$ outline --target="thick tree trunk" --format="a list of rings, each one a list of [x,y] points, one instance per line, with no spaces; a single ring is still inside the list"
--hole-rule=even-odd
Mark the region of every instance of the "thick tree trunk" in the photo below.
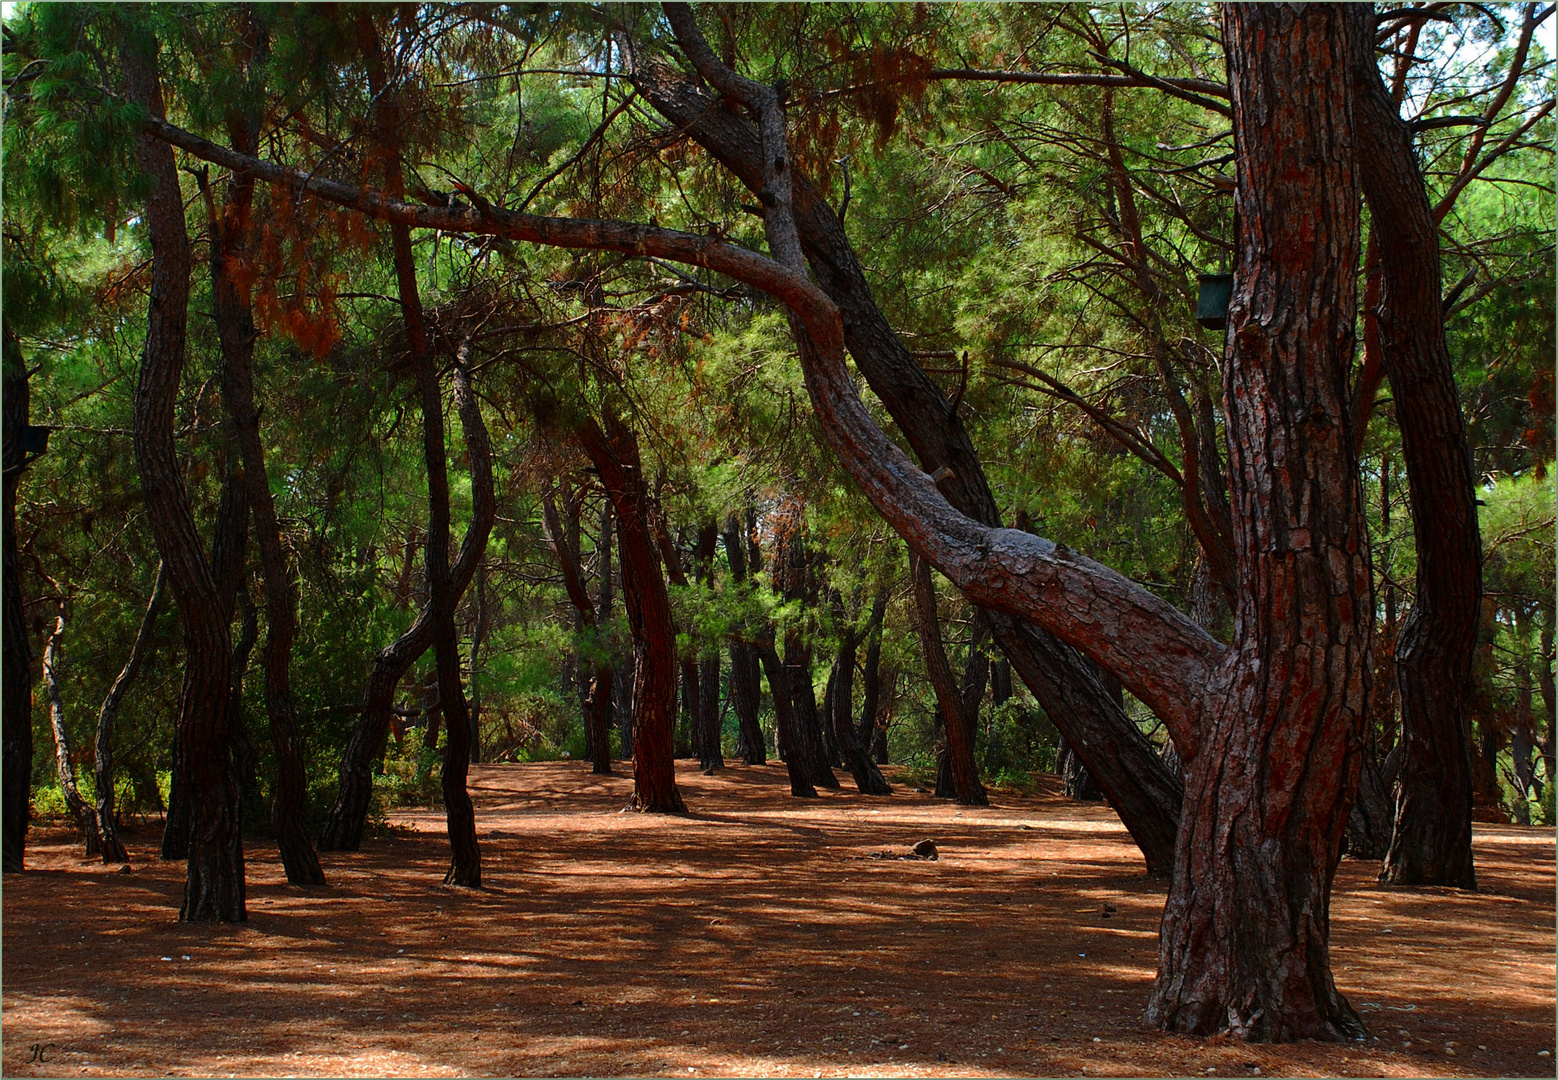
[[[223,394],[241,456],[265,584],[267,627],[265,651],[265,697],[277,768],[272,815],[280,857],[289,884],[324,885],[324,875],[306,830],[307,784],[302,741],[291,691],[290,663],[297,622],[297,583],[286,558],[265,462],[252,374],[256,330],[248,290],[234,281],[231,270],[245,261],[254,178],[235,173],[220,219],[213,217],[210,230],[210,264],[215,300],[215,320],[223,357],[222,376]],[[233,119],[228,126],[234,148],[252,154],[257,147],[258,132],[252,124]]]
[[[936,609],[936,597],[930,566],[924,559],[911,555],[911,573],[913,577],[920,633],[927,672],[935,691],[939,709],[945,725],[947,754],[955,800],[962,805],[988,805],[988,796],[980,780],[973,752],[974,724],[965,710],[965,702],[956,685],[944,651]]]
[[[610,732],[613,725],[614,689],[614,672],[610,661],[601,656],[596,662],[590,688],[588,718],[594,755],[592,774],[603,775],[611,773],[611,755]],[[603,499],[599,539],[597,549],[599,556],[599,578],[596,610],[600,626],[610,619],[613,599],[611,556],[613,525],[612,503],[609,496]],[[630,744],[623,744],[624,759],[630,756]]]
[[[730,692],[740,735],[739,754],[747,765],[764,765],[767,759],[766,744],[759,721],[760,695],[759,659],[751,642],[739,637],[733,637],[730,644],[731,669]],[[749,590],[748,575],[747,543],[736,515],[732,514],[727,519],[721,535],[735,588],[741,591]]]
[[[65,619],[62,613],[57,616],[43,653],[43,680],[48,701],[58,777],[66,806],[82,835],[85,847],[84,854],[89,858],[99,855],[102,849],[101,839],[93,812],[80,793],[75,777],[72,746],[65,721],[63,700],[59,685],[58,666],[60,662]]]
[[[831,790],[840,790],[840,784],[829,763],[829,753],[825,743],[813,685],[811,649],[803,644],[798,634],[791,633],[786,635],[783,665],[783,682],[788,692],[794,724],[795,740],[786,739],[787,752],[798,754],[812,784]]]
[[[0,556],[3,581],[3,633],[0,638],[4,666],[0,676],[0,692],[3,696],[3,717],[0,721],[0,837],[0,866],[5,873],[22,871],[29,820],[33,757],[31,699],[33,680],[33,657],[21,595],[16,532],[17,491],[27,460],[20,438],[29,421],[28,378],[25,364],[15,332],[8,325],[0,327],[0,347],[3,351],[3,374],[0,378],[0,410],[4,410],[0,436],[3,446],[3,505],[0,509]]]
[[[1443,323],[1438,231],[1412,146],[1411,133],[1378,73],[1372,54],[1355,59],[1354,86],[1358,130],[1371,151],[1359,174],[1379,255],[1381,294],[1378,316],[1381,362],[1391,385],[1407,474],[1417,556],[1416,600],[1398,635],[1395,656],[1401,702],[1404,755],[1398,784],[1395,829],[1380,877],[1386,884],[1476,887],[1471,845],[1472,796],[1467,705],[1481,606],[1481,548],[1471,459]]]
[[[166,568],[180,612],[184,642],[185,666],[176,732],[175,763],[188,804],[187,871],[181,921],[246,920],[239,781],[231,758],[228,725],[230,629],[202,548],[179,470],[173,435],[174,410],[185,357],[190,259],[182,199],[171,147],[145,133],[136,139],[138,164],[150,179],[144,214],[153,254],[147,331],[134,407],[134,449],[149,524]],[[128,38],[120,56],[127,97],[157,118],[164,114],[155,56],[143,53],[134,40]]]
[[[1147,1010],[1148,1022],[1175,1032],[1203,1035],[1223,1031],[1254,1041],[1361,1037],[1363,1025],[1334,985],[1329,962],[1329,895],[1359,768],[1372,614],[1371,580],[1347,380],[1353,349],[1359,216],[1352,115],[1345,73],[1371,56],[1372,19],[1358,6],[1243,4],[1223,8],[1238,160],[1237,211],[1241,222],[1224,380],[1240,591],[1234,646],[1218,675],[1207,724],[1189,766],[1175,871],[1160,936],[1160,969]]]
[[[113,740],[118,711],[124,695],[139,673],[153,640],[155,624],[162,605],[167,579],[165,564],[159,561],[152,590],[128,659],[111,686],[100,709],[97,725],[94,780],[98,826],[102,841],[102,855],[104,862],[128,863],[128,853],[118,835],[117,814],[115,803],[113,756]]]
[[[598,470],[616,511],[625,603],[635,644],[633,696],[633,753],[635,788],[630,807],[660,813],[682,813],[687,810],[675,783],[673,741],[676,708],[677,662],[669,597],[657,554],[636,438],[625,423],[608,412],[602,425],[588,418],[579,426],[579,441]]]

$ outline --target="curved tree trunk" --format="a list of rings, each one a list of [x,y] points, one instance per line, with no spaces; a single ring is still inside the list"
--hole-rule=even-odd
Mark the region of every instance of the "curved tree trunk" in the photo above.
[[[1241,229],[1225,364],[1225,398],[1240,590],[1234,648],[1222,667],[1198,750],[1190,760],[1175,872],[1160,936],[1160,969],[1146,1013],[1149,1023],[1189,1035],[1226,1031],[1254,1041],[1361,1037],[1363,1025],[1334,985],[1328,955],[1330,888],[1358,775],[1372,619],[1371,575],[1347,383],[1353,349],[1359,214],[1350,95],[1341,73],[1371,56],[1372,21],[1361,6],[1243,4],[1223,9],[1239,171],[1236,200]]]
[[[1476,887],[1471,845],[1472,791],[1467,703],[1481,607],[1481,547],[1470,453],[1444,330],[1437,226],[1412,146],[1411,135],[1370,54],[1355,61],[1354,84],[1359,131],[1371,151],[1359,178],[1369,206],[1380,271],[1379,356],[1392,388],[1407,474],[1417,556],[1417,598],[1398,634],[1395,651],[1404,744],[1393,835],[1380,877],[1386,884]]]
[[[47,695],[58,777],[66,806],[84,839],[85,855],[89,858],[99,855],[102,849],[101,839],[94,814],[80,793],[75,777],[72,748],[65,722],[63,701],[59,687],[58,668],[66,619],[62,613],[57,616],[43,653],[43,680]]]
[[[19,483],[28,461],[19,437],[30,421],[27,371],[15,332],[9,325],[0,326],[0,347],[3,351],[3,373],[0,377],[0,408],[4,415],[0,438],[3,443],[3,505],[0,509],[0,559],[3,582],[3,631],[0,641],[4,667],[0,675],[0,692],[3,696],[3,717],[0,721],[0,855],[0,868],[5,872],[21,872],[29,822],[33,756],[31,701],[33,678],[33,658],[21,595],[16,533],[16,508]]]
[[[152,641],[156,620],[162,605],[167,578],[164,562],[159,561],[152,590],[128,659],[111,686],[100,709],[97,725],[94,780],[98,826],[102,841],[102,856],[105,863],[129,861],[128,854],[117,833],[112,747],[117,714],[124,695],[139,673]]]
[[[171,147],[146,133],[136,139],[138,165],[150,177],[145,212],[153,255],[148,324],[134,406],[134,450],[149,522],[177,601],[183,630],[185,666],[176,732],[175,765],[187,800],[189,824],[180,835],[187,845],[187,871],[181,921],[246,920],[240,788],[230,753],[228,722],[230,634],[210,566],[206,562],[179,470],[173,435],[174,411],[185,357],[190,259],[182,199]],[[155,55],[146,55],[131,38],[120,53],[127,97],[158,118],[164,113]]]
[[[266,467],[253,382],[254,343],[257,337],[248,290],[234,281],[231,270],[245,260],[254,178],[235,173],[220,218],[211,215],[210,262],[215,301],[215,320],[223,356],[222,375],[223,394],[241,456],[265,584],[267,627],[265,650],[265,697],[277,768],[272,817],[279,853],[289,884],[322,885],[326,881],[315,850],[306,832],[307,786],[302,741],[291,691],[290,664],[297,623],[297,583],[286,558]],[[253,123],[235,118],[228,123],[233,147],[248,154],[257,150],[258,132]]]
[[[633,697],[633,750],[635,788],[631,806],[639,810],[679,814],[687,810],[675,783],[673,745],[676,710],[677,662],[669,598],[657,555],[650,522],[648,500],[634,434],[625,423],[608,412],[603,426],[588,418],[579,426],[579,441],[598,470],[616,511],[625,601],[635,645]]]
[[[999,526],[999,514],[976,451],[956,411],[895,334],[874,299],[862,267],[836,213],[804,176],[793,173],[795,221],[809,266],[819,286],[842,312],[845,343],[859,370],[906,437],[922,469],[941,478],[936,485],[953,507],[985,525]],[[1102,695],[1095,676],[1077,651],[1038,627],[995,611],[987,611],[996,641],[1043,708],[1088,765],[1143,852],[1150,872],[1163,875],[1172,864],[1173,840],[1178,823],[1181,786],[1131,720]],[[648,64],[631,72],[632,83],[656,110],[706,148],[754,193],[765,188],[758,134],[750,122],[665,65]]]

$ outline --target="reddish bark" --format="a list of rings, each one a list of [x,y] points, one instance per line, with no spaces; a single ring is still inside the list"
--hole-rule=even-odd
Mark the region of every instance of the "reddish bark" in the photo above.
[[[679,813],[687,810],[675,783],[673,742],[676,706],[677,668],[674,633],[669,598],[656,551],[637,442],[631,428],[608,411],[602,424],[588,417],[578,427],[579,442],[596,467],[616,511],[625,601],[635,646],[633,705],[634,792],[630,807],[650,812]]]
[[[1200,748],[1188,765],[1185,810],[1160,941],[1160,970],[1146,1014],[1150,1024],[1198,1035],[1226,1031],[1250,1040],[1339,1039],[1362,1035],[1362,1023],[1333,984],[1328,955],[1330,887],[1358,774],[1372,616],[1371,581],[1347,381],[1352,354],[1359,222],[1351,102],[1344,73],[1368,54],[1371,23],[1361,8],[1248,4],[1223,9],[1239,168],[1236,201],[1241,226],[1225,368],[1225,400],[1240,590],[1234,646],[1215,678]]]

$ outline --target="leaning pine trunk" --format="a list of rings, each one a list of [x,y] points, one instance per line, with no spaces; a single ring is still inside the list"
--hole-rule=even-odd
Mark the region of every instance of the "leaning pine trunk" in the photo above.
[[[1208,713],[1187,772],[1185,809],[1160,939],[1160,968],[1146,1014],[1149,1023],[1185,1034],[1230,1033],[1250,1040],[1349,1039],[1364,1034],[1358,1017],[1335,987],[1329,963],[1329,898],[1359,767],[1372,622],[1371,577],[1347,381],[1353,350],[1360,209],[1347,71],[1372,56],[1368,7],[1242,4],[1223,9],[1235,138],[1240,151],[1236,203],[1240,226],[1224,385],[1240,591],[1234,644],[1208,692]]]

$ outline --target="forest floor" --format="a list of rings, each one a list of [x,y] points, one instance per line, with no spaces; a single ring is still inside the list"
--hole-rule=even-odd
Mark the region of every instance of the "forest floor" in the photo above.
[[[1333,901],[1332,955],[1338,984],[1370,1026],[1364,1043],[1261,1045],[1160,1035],[1140,1022],[1155,967],[1164,885],[1148,878],[1126,833],[1107,807],[1066,802],[1052,786],[1030,796],[993,793],[990,808],[965,808],[899,787],[891,799],[837,793],[806,803],[789,798],[782,766],[732,767],[711,777],[678,763],[689,817],[619,813],[631,790],[631,776],[592,777],[586,763],[478,766],[471,773],[484,861],[484,889],[473,893],[440,885],[447,861],[441,811],[398,811],[394,835],[323,857],[329,887],[290,888],[268,843],[248,845],[249,922],[238,926],[178,925],[183,865],[158,862],[155,826],[130,832],[131,873],[85,862],[62,826],[34,829],[26,874],[4,878],[2,1071],[5,1076],[568,1075],[1366,1076],[1552,1076],[1555,1002],[1554,830],[1477,825],[1478,893],[1379,888],[1376,862],[1343,860]],[[936,862],[894,858],[925,837],[941,849]]]

